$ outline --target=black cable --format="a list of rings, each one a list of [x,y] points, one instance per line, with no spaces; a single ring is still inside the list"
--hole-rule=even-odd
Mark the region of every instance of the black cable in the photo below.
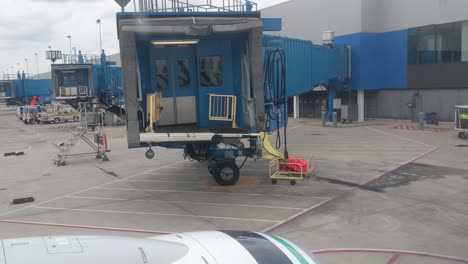
[[[242,168],[245,164],[247,160],[249,157],[250,156],[246,156],[243,162],[239,168],[239,170],[242,169]]]
[[[276,121],[277,127],[276,148],[280,149],[282,144],[281,140],[280,125],[281,106],[284,106],[284,110],[283,117],[285,130],[284,131],[286,137],[286,124],[287,112],[286,104],[287,100],[286,79],[286,55],[283,49],[276,49],[274,50],[267,50],[265,54],[264,68],[265,84],[265,88],[268,92],[271,98],[266,98],[267,112],[269,122]],[[285,156],[287,156],[286,138],[284,138],[285,142]]]

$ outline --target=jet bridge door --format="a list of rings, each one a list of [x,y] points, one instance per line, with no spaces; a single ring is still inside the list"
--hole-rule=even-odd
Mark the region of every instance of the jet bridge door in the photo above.
[[[156,46],[152,48],[151,65],[151,78],[153,87],[162,94],[162,101],[161,118],[157,125],[191,124],[197,122],[197,111],[196,102],[197,84],[195,70],[196,64],[193,45],[168,45],[164,46]]]

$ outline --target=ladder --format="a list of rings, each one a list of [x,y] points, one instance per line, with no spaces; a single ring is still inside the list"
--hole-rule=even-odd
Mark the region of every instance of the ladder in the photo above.
[[[60,166],[64,166],[66,163],[66,159],[71,156],[89,155],[91,154],[96,155],[96,158],[102,158],[104,162],[109,160],[103,147],[102,148],[103,135],[100,128],[100,124],[102,124],[102,116],[97,112],[93,110],[88,112],[89,105],[80,102],[79,105],[78,112],[80,112],[80,121],[78,125],[74,123],[69,123],[63,128],[62,132],[58,134],[53,143],[59,150],[53,160],[55,165]],[[72,149],[80,139],[89,145],[93,149],[92,153],[69,154]],[[89,139],[86,135],[94,135],[94,141]],[[101,117],[101,122],[97,119]]]

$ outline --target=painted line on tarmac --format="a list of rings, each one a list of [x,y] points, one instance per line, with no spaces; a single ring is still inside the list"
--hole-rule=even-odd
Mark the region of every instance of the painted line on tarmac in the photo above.
[[[200,182],[201,181],[182,181],[164,180],[146,180],[131,179],[124,181],[126,182],[146,182],[163,183],[168,183],[185,184],[196,184]]]
[[[296,185],[292,186],[289,184],[282,185],[280,184],[274,184],[276,185],[269,184],[265,184],[259,185],[257,186],[266,187],[278,188],[281,187],[289,187],[289,189],[304,188],[310,188],[316,184],[314,182],[313,185]],[[349,190],[350,188],[343,187],[327,186],[320,186],[320,188],[332,189],[337,190]],[[329,197],[320,197],[323,198],[331,198]],[[270,177],[265,177],[268,178]],[[289,180],[284,180],[287,181]],[[279,181],[281,181],[280,179]],[[309,197],[308,195],[307,197]]]
[[[298,125],[290,128],[288,126],[287,130],[288,128],[288,131],[296,129],[305,126],[301,124],[302,125]]]
[[[189,214],[180,214],[158,213],[148,212],[126,211],[109,210],[91,209],[79,209],[56,207],[39,206],[35,206],[32,208],[40,209],[60,211],[67,211],[90,212],[100,213],[117,214],[123,214],[142,215],[146,215],[169,216],[180,217],[193,218],[197,218],[204,219],[202,218],[215,219],[231,220],[240,221],[265,222],[269,222],[276,223],[280,221],[267,219],[249,218],[224,217],[212,216],[195,215]]]
[[[135,229],[117,228],[98,226],[79,225],[67,224],[63,224],[43,222],[26,221],[10,220],[0,220],[0,223],[13,224],[35,225],[37,226],[58,227],[67,228],[88,229],[92,230],[107,231],[124,232],[133,233],[138,233],[151,234],[162,235],[171,234],[171,232],[160,231],[148,230]]]
[[[398,253],[396,254],[395,254],[388,260],[387,264],[395,264],[398,259],[398,258],[402,255]]]
[[[289,207],[275,206],[258,205],[244,204],[240,204],[220,203],[198,202],[179,201],[167,200],[156,200],[134,199],[111,198],[101,197],[78,196],[67,196],[67,198],[82,199],[99,200],[122,201],[148,202],[160,203],[179,204],[188,204],[199,205],[226,206],[243,207],[264,208],[273,209],[296,210],[304,210],[308,208]]]
[[[145,173],[145,175],[168,175],[168,174],[172,175],[189,176],[193,176],[193,172],[192,174],[188,173],[180,173],[164,172],[151,172],[149,173]]]
[[[314,250],[310,252],[317,255],[326,254],[332,254],[355,253],[364,253],[391,254],[415,256],[426,257],[457,262],[468,264],[468,259],[444,255],[432,254],[424,252],[414,251],[397,250],[381,249],[375,249],[353,248],[340,248],[336,249],[328,249]]]
[[[104,187],[100,187],[95,189],[107,190],[111,190],[132,191],[157,192],[161,192],[184,193],[202,193],[228,195],[254,196],[261,196],[278,197],[301,198],[312,198],[325,199],[329,199],[330,197],[316,196],[312,196],[290,195],[272,195],[268,194],[248,193],[244,193],[224,192],[202,191],[196,191],[180,190],[160,189],[162,190],[150,189],[128,188],[123,188]]]
[[[326,200],[314,205],[309,208],[298,213],[272,226],[267,228],[262,231],[264,233],[268,233],[277,228],[291,221],[300,217],[306,213],[323,205],[332,200],[336,198],[336,196],[335,196]]]
[[[160,167],[150,170],[132,175],[125,178],[120,179],[116,180],[106,183],[91,187],[78,191],[67,194],[41,202],[36,204],[31,204],[33,205],[23,207],[15,210],[10,211],[0,214],[0,217],[11,214],[31,208],[35,206],[37,206],[58,200],[67,196],[78,194],[84,192],[101,187],[106,185],[123,181],[143,174],[147,172],[149,172],[161,169],[171,165],[184,162],[185,161],[180,161]]]
[[[285,224],[306,214],[307,213],[324,205],[357,189],[358,189],[358,187],[354,187],[336,196],[332,197],[301,212],[272,226],[268,228],[263,230],[262,232],[267,233],[272,231]],[[373,181],[377,180],[394,171],[402,167],[403,166],[413,162],[425,156],[430,154],[439,149],[439,148],[436,147],[408,161],[397,167],[386,172],[384,172],[375,177],[368,180],[361,184],[359,185],[365,185]]]
[[[125,182],[142,182],[165,183],[186,184],[196,184],[200,182],[201,181],[184,181],[164,180],[143,180],[134,179],[130,180],[126,180]],[[270,187],[274,188],[287,187],[295,188],[300,187],[305,187],[309,188],[312,186],[308,185],[300,185],[294,186],[286,185],[282,185],[274,184],[276,185],[266,184],[260,184],[256,186],[263,187]],[[326,187],[327,189],[331,189],[346,190],[350,188],[339,187],[335,187],[331,186],[330,187]],[[268,177],[261,177],[264,178],[270,178]]]
[[[390,133],[377,129],[369,127],[366,126],[367,129],[375,131],[380,133],[386,135],[399,138],[405,140],[409,141],[423,145],[424,145],[431,148],[435,148],[436,146],[424,143],[413,139],[404,137],[399,135]]]

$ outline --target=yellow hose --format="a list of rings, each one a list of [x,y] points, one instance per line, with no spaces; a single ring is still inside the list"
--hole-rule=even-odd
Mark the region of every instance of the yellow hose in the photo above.
[[[277,158],[284,159],[284,154],[275,149],[272,145],[269,138],[267,133],[265,132],[260,132],[260,138],[263,142],[263,148],[271,155],[264,155],[263,158],[268,159],[272,159]]]

